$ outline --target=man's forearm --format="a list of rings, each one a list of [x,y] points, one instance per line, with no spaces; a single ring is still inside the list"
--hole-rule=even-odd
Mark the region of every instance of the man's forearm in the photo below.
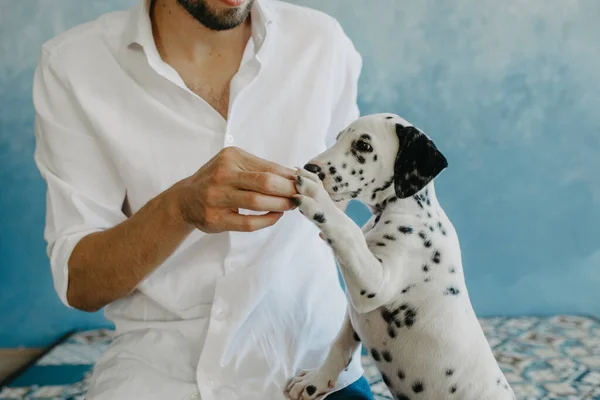
[[[96,311],[111,302],[130,294],[138,284],[174,252],[181,243],[195,229],[181,218],[178,206],[176,187],[172,187],[154,198],[127,220],[112,228],[86,236],[75,246],[68,263],[69,276],[67,299],[70,305],[83,311]]]

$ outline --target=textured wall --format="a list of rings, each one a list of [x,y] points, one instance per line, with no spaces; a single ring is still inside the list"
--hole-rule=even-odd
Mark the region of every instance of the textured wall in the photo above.
[[[321,9],[338,18],[365,59],[360,88],[362,113],[395,111],[427,131],[447,155],[451,167],[438,179],[438,193],[461,238],[468,284],[476,311],[483,315],[570,312],[600,314],[600,117],[600,23],[600,2],[592,0],[508,0],[503,2],[478,0],[370,0],[296,0],[297,3]],[[125,8],[133,1],[93,0],[0,0],[0,329],[0,347],[42,345],[70,328],[105,323],[101,315],[88,315],[62,308],[53,291],[43,241],[44,186],[33,163],[31,80],[40,45],[55,34],[110,9]],[[354,204],[349,213],[361,223],[368,216],[362,207]]]

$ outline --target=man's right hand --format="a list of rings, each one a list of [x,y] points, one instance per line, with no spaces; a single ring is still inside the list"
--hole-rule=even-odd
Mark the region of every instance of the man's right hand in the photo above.
[[[265,228],[276,223],[285,211],[291,210],[295,207],[291,199],[297,192],[294,185],[294,171],[274,163],[261,159],[235,147],[229,147],[222,150],[193,175],[181,181],[172,188],[177,197],[182,220],[206,233],[216,233],[226,231],[253,231]],[[266,213],[262,215],[240,215],[237,209],[246,209]]]

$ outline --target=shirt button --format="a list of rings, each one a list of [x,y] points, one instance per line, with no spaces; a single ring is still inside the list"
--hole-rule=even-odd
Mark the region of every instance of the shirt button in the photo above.
[[[234,141],[234,139],[232,135],[228,134],[225,137],[225,141],[226,145],[232,145]]]

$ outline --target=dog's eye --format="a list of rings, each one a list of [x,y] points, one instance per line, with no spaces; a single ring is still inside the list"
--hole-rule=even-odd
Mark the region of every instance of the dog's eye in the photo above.
[[[373,151],[373,147],[367,142],[363,140],[359,140],[356,144],[355,146],[357,151],[364,152],[371,152]]]

